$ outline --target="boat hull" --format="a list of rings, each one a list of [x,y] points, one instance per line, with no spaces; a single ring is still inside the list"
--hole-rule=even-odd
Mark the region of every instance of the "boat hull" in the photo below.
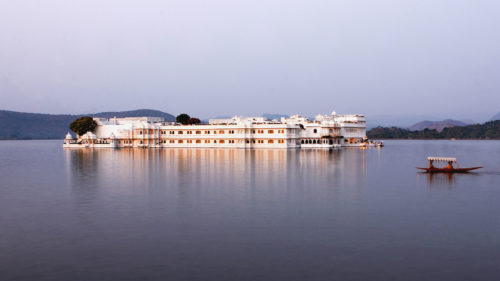
[[[461,168],[426,168],[418,167],[416,168],[424,171],[428,173],[466,173],[470,171],[482,168],[482,167],[478,166],[480,167]]]

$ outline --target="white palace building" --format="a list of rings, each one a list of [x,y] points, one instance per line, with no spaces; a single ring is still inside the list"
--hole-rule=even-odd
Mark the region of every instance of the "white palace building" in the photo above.
[[[94,132],[89,132],[74,139],[69,132],[64,141],[63,147],[73,148],[124,147],[164,148],[171,147],[238,148],[336,148],[344,146],[361,146],[374,145],[366,140],[366,121],[364,115],[338,115],[334,112],[329,115],[317,115],[313,121],[301,116],[296,115],[278,120],[268,120],[263,117],[242,117],[236,116],[229,119],[211,119],[208,124],[183,125],[172,122],[166,122],[160,117],[94,118],[98,126]]]

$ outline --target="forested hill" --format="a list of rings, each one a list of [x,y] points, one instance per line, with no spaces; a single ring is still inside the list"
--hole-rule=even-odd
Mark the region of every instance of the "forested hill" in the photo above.
[[[373,139],[449,139],[453,138],[458,139],[500,139],[500,120],[483,123],[485,124],[476,124],[464,126],[460,126],[445,128],[440,132],[434,129],[426,129],[418,131],[413,131],[396,127],[377,127],[370,130],[367,133],[368,138]]]
[[[40,114],[36,113],[28,113],[0,110],[0,139],[63,139],[69,130],[69,124],[74,120],[82,116],[88,116],[105,118],[120,117],[140,117],[145,116],[164,117],[166,121],[174,121],[175,117],[171,114],[156,110],[144,109],[139,110],[112,112],[104,112],[91,114],[71,115]]]

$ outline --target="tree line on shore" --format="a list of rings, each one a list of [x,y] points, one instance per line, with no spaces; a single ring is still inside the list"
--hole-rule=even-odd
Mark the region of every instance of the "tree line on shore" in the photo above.
[[[396,127],[375,127],[367,132],[367,137],[371,139],[453,139],[500,139],[500,119],[482,124],[476,124],[464,126],[457,126],[445,128],[440,132],[434,129],[426,129],[418,131],[412,131],[407,129]]]

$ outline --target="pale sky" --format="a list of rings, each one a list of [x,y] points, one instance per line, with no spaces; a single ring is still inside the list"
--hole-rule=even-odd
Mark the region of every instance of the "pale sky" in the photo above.
[[[48,113],[79,113],[150,108],[177,114],[183,112],[204,118],[220,115],[257,115],[263,113],[298,113],[310,116],[320,112],[363,113],[369,116],[426,116],[486,119],[500,111],[500,0],[450,0],[292,1],[260,0],[244,1],[199,1],[49,0],[0,0],[0,109]]]

